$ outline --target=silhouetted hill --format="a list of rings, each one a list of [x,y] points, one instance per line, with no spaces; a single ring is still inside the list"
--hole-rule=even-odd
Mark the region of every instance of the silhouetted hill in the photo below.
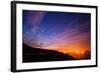
[[[76,60],[71,56],[67,55],[60,52],[49,50],[41,49],[37,48],[33,48],[28,46],[24,44],[23,45],[23,62],[37,62],[50,61],[58,61],[71,60]]]

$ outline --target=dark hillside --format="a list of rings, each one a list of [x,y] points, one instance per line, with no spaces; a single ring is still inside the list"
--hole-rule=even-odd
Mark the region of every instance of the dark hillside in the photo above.
[[[73,57],[66,54],[64,54],[60,52],[50,50],[46,50],[37,48],[33,48],[28,46],[24,44],[23,45],[23,62],[37,62],[50,61],[58,61],[71,60],[75,60]]]

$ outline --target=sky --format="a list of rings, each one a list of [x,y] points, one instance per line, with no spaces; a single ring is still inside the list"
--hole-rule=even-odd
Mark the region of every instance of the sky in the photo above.
[[[43,49],[54,50],[64,53],[64,54],[68,54],[72,56],[77,59],[82,59],[86,58],[87,55],[90,54],[91,46],[90,48],[91,36],[91,27],[90,29],[91,21],[91,15],[88,13],[79,13],[65,12],[61,12],[45,11],[41,11],[27,10],[23,10],[23,39],[23,43],[34,48],[39,48]]]

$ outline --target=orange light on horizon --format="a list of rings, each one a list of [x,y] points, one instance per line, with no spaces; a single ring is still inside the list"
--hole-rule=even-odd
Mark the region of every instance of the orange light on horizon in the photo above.
[[[90,53],[90,50],[89,49],[85,49],[75,48],[65,48],[63,49],[59,49],[58,51],[63,53],[66,54],[70,55],[76,59],[83,59],[87,56],[86,55]]]

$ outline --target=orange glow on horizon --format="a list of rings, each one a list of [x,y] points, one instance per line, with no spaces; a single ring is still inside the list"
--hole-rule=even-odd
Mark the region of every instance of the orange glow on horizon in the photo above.
[[[76,48],[78,49],[72,48],[74,49],[68,48],[66,49],[60,49],[57,51],[64,53],[64,54],[68,54],[77,59],[84,59],[89,52],[91,51],[86,49],[82,49]]]
[[[77,43],[73,45],[66,46],[65,48],[58,49],[57,51],[64,53],[64,54],[68,54],[77,59],[85,59],[90,53],[90,46],[86,46],[89,44],[83,43],[80,42],[80,43],[77,44]]]

